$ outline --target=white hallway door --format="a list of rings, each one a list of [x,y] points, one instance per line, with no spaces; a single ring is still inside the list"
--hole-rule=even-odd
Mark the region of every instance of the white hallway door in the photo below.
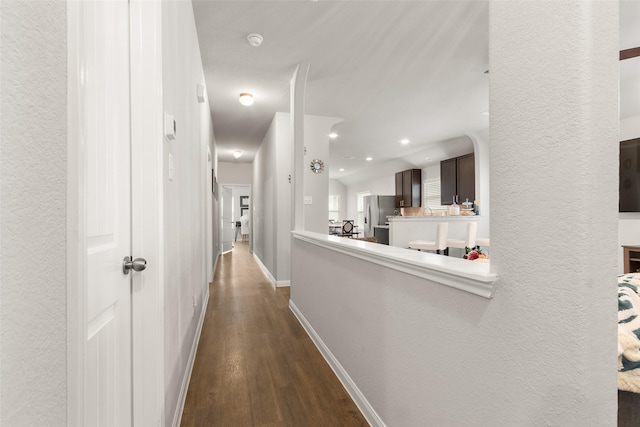
[[[130,426],[132,422],[131,275],[123,272],[123,257],[131,254],[131,157],[129,59],[129,4],[127,0],[78,2],[78,55],[80,68],[78,98],[80,146],[84,156],[83,177],[80,177],[84,207],[84,232],[82,236],[85,263],[84,276],[84,369],[83,424],[89,426]]]
[[[222,241],[221,243],[222,253],[225,253],[233,249],[234,225],[232,207],[233,201],[232,186],[221,185],[222,212],[221,217],[221,229]]]

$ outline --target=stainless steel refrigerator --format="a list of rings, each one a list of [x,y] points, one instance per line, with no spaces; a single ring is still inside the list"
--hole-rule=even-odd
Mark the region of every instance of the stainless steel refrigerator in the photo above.
[[[387,216],[392,216],[395,209],[395,196],[389,195],[370,195],[363,197],[364,211],[364,223],[363,232],[365,237],[374,237],[374,226],[384,226],[387,221]]]

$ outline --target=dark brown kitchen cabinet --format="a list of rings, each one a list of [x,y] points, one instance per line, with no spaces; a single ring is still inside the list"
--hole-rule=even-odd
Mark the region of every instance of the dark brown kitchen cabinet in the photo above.
[[[441,162],[440,172],[441,204],[444,205],[448,205],[452,204],[453,199],[457,194],[457,165],[456,158],[452,158]]]
[[[395,182],[396,198],[395,196],[396,207],[421,207],[422,185],[421,169],[410,169],[408,170],[396,173],[395,178]]]
[[[454,196],[458,196],[458,203],[464,202],[467,199],[472,202],[475,200],[475,158],[473,153],[442,161],[440,170],[441,174],[441,205],[452,205]]]

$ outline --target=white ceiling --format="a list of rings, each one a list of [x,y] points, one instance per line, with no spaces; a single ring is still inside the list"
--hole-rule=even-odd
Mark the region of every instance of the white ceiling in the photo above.
[[[470,142],[462,135],[488,128],[488,56],[488,1],[228,1],[192,0],[208,93],[211,104],[219,161],[251,162],[275,113],[289,111],[289,82],[297,63],[310,60],[307,90],[306,113],[343,119],[333,127],[340,137],[330,142],[331,158],[326,163],[332,178],[349,181],[380,169],[382,161],[393,165],[410,164],[421,167],[469,150]],[[623,118],[640,114],[640,58],[621,61],[621,114]],[[640,46],[640,1],[621,1],[621,48]],[[238,95],[245,90],[255,95],[255,104],[247,108],[239,104]],[[264,38],[263,45],[255,49],[245,40],[249,33],[260,33]],[[239,149],[245,153],[238,161],[232,157],[232,152]],[[411,140],[406,146],[399,143],[403,137]]]

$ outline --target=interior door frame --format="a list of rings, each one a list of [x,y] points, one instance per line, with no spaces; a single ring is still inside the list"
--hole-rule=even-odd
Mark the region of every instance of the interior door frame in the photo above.
[[[229,201],[231,204],[231,215],[233,215],[233,185],[231,184],[218,183],[218,191],[220,202],[221,209],[219,215],[220,233],[219,237],[220,241],[220,253],[223,255],[228,253],[232,251],[233,247],[233,237],[231,237],[231,249],[225,250],[224,242],[225,236],[225,226],[224,209],[225,205],[224,190],[225,187],[229,187],[231,191],[231,200]],[[230,220],[233,221],[233,216]]]
[[[223,183],[219,183],[219,188],[218,192],[221,198],[222,186],[232,187],[232,195],[234,187],[239,187],[248,188],[249,190],[250,203],[249,204],[249,231],[250,229],[248,244],[249,242],[249,252],[253,254],[253,199],[252,184],[243,184]],[[222,251],[222,243],[223,237],[222,235],[223,231],[221,226],[222,222],[222,211],[220,211],[217,219],[215,220],[220,228],[218,236],[219,234],[220,253],[224,254]]]
[[[137,425],[164,425],[164,340],[163,213],[162,74],[162,20],[160,0],[129,0],[131,89],[132,211],[132,251],[145,252],[129,254],[146,258],[149,264],[143,274],[133,275],[132,284],[132,424]],[[79,142],[83,131],[83,119],[79,103],[82,58],[79,47],[80,2],[67,2],[67,53],[68,65],[67,98],[68,152],[67,201],[67,426],[84,426],[85,403],[84,398],[85,369],[84,308],[86,275],[84,207],[85,173],[84,152]]]

